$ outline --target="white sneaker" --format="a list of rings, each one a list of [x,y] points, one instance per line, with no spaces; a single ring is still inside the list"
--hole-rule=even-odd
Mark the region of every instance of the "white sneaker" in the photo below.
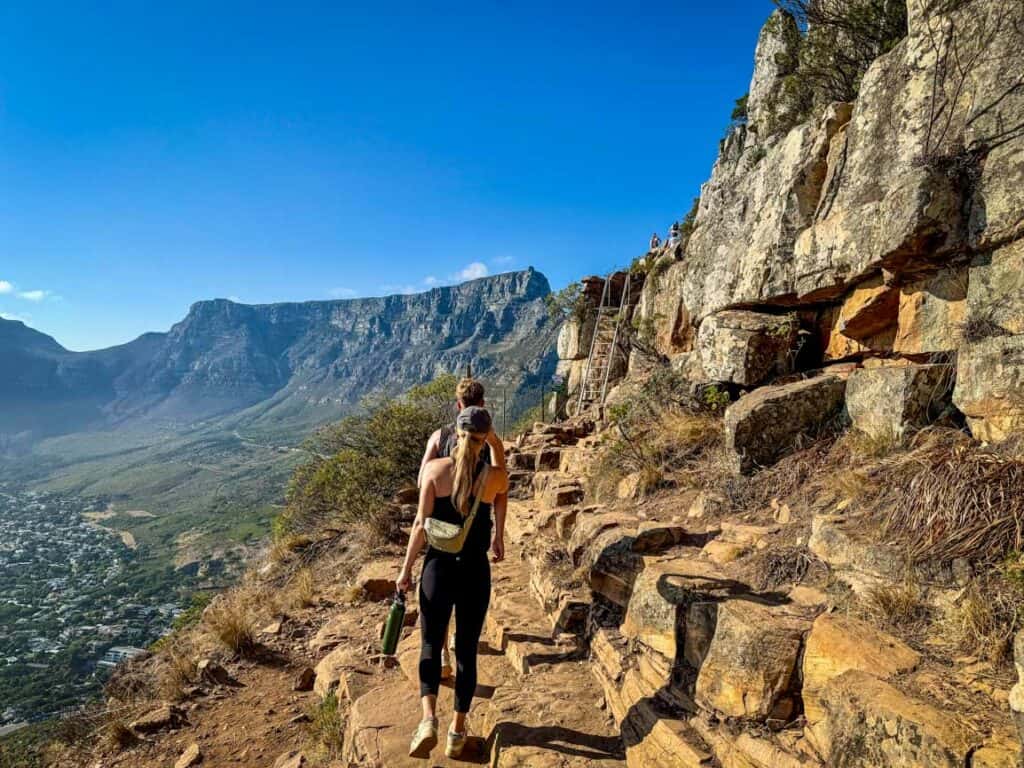
[[[413,758],[425,759],[429,756],[432,750],[438,743],[438,722],[436,718],[429,718],[421,721],[416,730],[410,745],[409,756]]]
[[[447,743],[445,751],[445,755],[450,758],[457,758],[461,756],[467,742],[467,733],[460,734],[449,730],[447,736]]]
[[[441,679],[446,680],[451,679],[453,675],[453,666],[450,652],[448,648],[442,648],[441,655]]]

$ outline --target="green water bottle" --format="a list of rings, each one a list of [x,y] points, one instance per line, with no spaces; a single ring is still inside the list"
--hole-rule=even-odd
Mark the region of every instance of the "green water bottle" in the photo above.
[[[386,655],[394,655],[404,623],[406,612],[405,594],[401,591],[397,591],[387,618],[382,643],[382,653]]]

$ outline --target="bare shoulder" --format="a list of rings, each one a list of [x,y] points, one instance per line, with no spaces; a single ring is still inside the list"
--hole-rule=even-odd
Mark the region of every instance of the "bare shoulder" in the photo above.
[[[426,463],[424,472],[425,478],[435,480],[446,475],[450,470],[452,466],[452,460],[449,458],[435,458]]]

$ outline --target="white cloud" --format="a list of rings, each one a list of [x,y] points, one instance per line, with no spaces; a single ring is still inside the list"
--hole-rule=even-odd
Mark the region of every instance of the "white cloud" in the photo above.
[[[472,262],[460,271],[455,274],[454,279],[465,281],[486,277],[489,273],[488,267],[482,262]]]
[[[432,275],[431,275],[424,278],[423,281],[424,285],[432,287],[441,284],[438,278]]]
[[[9,282],[4,280],[0,280],[0,294],[9,294],[13,292],[14,288],[13,284]]]
[[[36,303],[41,302],[50,296],[52,292],[45,290],[30,290],[28,291],[22,291],[17,294],[19,298]]]
[[[357,291],[353,289],[345,287],[339,287],[337,288],[333,288],[329,290],[329,295],[335,298],[346,299],[353,298],[357,295]]]
[[[27,324],[31,320],[31,316],[22,316],[10,313],[0,312],[0,318],[5,319],[3,320],[22,322]]]

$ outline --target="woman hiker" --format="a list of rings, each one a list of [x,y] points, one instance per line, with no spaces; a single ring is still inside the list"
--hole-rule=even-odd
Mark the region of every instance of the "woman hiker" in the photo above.
[[[417,488],[422,488],[426,468],[433,459],[452,457],[458,438],[458,430],[454,422],[434,432],[428,440],[421,462],[417,483]],[[471,406],[486,407],[484,385],[472,377],[472,368],[467,368],[466,376],[458,382],[455,392],[456,414]],[[504,530],[508,501],[507,494],[501,494],[494,500],[493,507],[495,527],[492,539],[492,552],[496,563],[504,558]],[[505,466],[503,442],[492,429],[482,453],[488,464]],[[441,654],[441,678],[446,681],[452,677],[453,669],[451,658],[452,643],[446,628]],[[499,458],[491,462],[492,452]]]
[[[488,558],[492,530],[491,509],[495,498],[508,491],[508,480],[503,461],[492,467],[483,460],[484,447],[493,431],[490,414],[482,407],[469,407],[460,412],[456,422],[458,437],[453,456],[429,461],[424,472],[418,509],[398,583],[399,590],[408,591],[412,586],[412,569],[420,552],[427,547],[419,588],[421,647],[419,670],[423,717],[412,739],[409,754],[415,758],[427,758],[438,741],[437,698],[441,677],[441,656],[445,632],[454,608],[456,628],[455,716],[448,733],[445,755],[459,758],[466,744],[466,719],[477,684],[477,649],[490,598],[490,565]],[[451,539],[440,539],[441,533],[453,528],[466,536],[460,545],[453,545]],[[430,526],[431,519],[453,526]],[[433,532],[428,546],[428,529]]]

